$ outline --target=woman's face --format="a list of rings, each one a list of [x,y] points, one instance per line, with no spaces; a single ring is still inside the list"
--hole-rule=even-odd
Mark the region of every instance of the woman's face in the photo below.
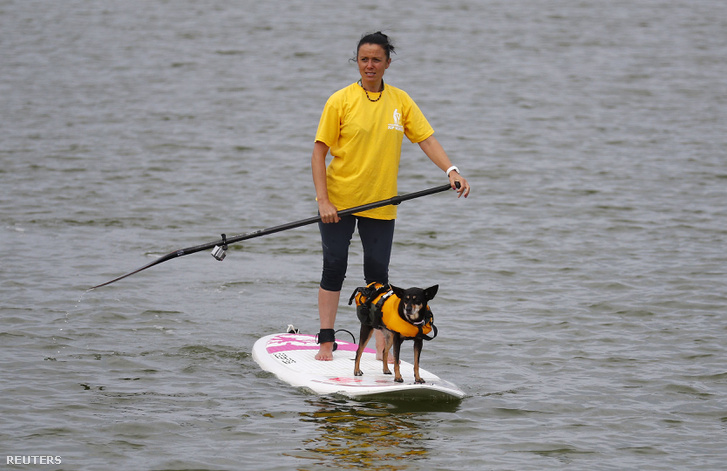
[[[386,57],[386,53],[380,45],[374,44],[362,44],[358,50],[357,59],[359,70],[363,83],[369,91],[378,91],[381,85],[381,81],[385,71],[390,65],[391,59]]]

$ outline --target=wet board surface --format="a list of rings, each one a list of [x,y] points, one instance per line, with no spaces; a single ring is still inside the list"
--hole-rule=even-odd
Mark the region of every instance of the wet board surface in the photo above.
[[[402,360],[400,368],[404,383],[395,383],[393,374],[387,375],[383,374],[382,362],[375,359],[375,350],[368,348],[364,351],[361,362],[362,376],[353,376],[355,356],[357,345],[337,339],[338,348],[334,353],[334,361],[317,361],[314,357],[319,348],[315,341],[315,336],[289,333],[278,333],[261,338],[254,344],[252,352],[254,359],[262,369],[273,374],[281,380],[295,387],[305,388],[319,395],[328,395],[339,394],[355,399],[375,399],[416,400],[425,399],[448,400],[461,400],[466,395],[457,386],[420,367],[420,376],[425,380],[425,384],[414,383],[413,364]],[[389,366],[393,373],[393,365]]]

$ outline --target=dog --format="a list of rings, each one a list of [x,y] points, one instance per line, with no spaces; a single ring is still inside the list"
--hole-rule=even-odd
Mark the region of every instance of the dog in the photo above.
[[[400,372],[400,348],[404,340],[414,340],[414,377],[417,384],[426,383],[419,373],[419,362],[424,340],[431,340],[438,334],[433,322],[433,315],[427,303],[434,298],[438,290],[438,284],[425,289],[415,287],[404,289],[393,286],[372,283],[365,287],[356,289],[349,300],[349,306],[355,299],[357,308],[357,314],[361,323],[359,347],[356,352],[354,370],[355,377],[363,375],[360,366],[361,357],[374,329],[379,329],[383,331],[386,342],[382,360],[384,374],[391,374],[388,365],[388,351],[393,345],[394,365],[394,381],[401,383],[403,379]],[[427,336],[432,331],[433,336]]]

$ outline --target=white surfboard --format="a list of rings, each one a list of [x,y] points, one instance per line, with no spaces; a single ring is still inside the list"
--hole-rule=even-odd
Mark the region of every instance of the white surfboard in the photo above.
[[[402,360],[400,368],[404,383],[395,383],[393,374],[389,375],[383,374],[382,362],[375,359],[375,350],[368,348],[364,351],[361,362],[362,376],[353,376],[355,356],[357,345],[337,339],[338,348],[334,353],[334,361],[317,361],[314,357],[320,347],[316,344],[314,336],[290,333],[278,333],[261,338],[253,345],[252,356],[262,369],[272,373],[281,380],[293,386],[307,389],[319,395],[328,395],[339,394],[355,399],[380,399],[407,400],[430,399],[449,401],[462,399],[465,395],[457,386],[420,367],[420,375],[426,382],[422,384],[415,383],[412,364]],[[412,342],[405,342],[402,348],[402,353],[407,344]]]

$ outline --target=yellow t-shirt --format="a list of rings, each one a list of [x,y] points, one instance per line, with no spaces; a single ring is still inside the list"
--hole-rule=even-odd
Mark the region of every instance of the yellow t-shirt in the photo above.
[[[321,117],[316,135],[316,141],[320,141],[327,145],[333,158],[327,168],[327,185],[330,201],[341,210],[397,196],[397,180],[402,143],[404,134],[413,143],[419,143],[432,135],[434,131],[416,104],[405,91],[386,84],[381,99],[372,103],[367,97],[364,90],[357,82],[336,92],[328,99]],[[375,219],[396,219],[396,206],[390,205],[356,214]],[[378,93],[368,93],[372,99],[378,98]]]

